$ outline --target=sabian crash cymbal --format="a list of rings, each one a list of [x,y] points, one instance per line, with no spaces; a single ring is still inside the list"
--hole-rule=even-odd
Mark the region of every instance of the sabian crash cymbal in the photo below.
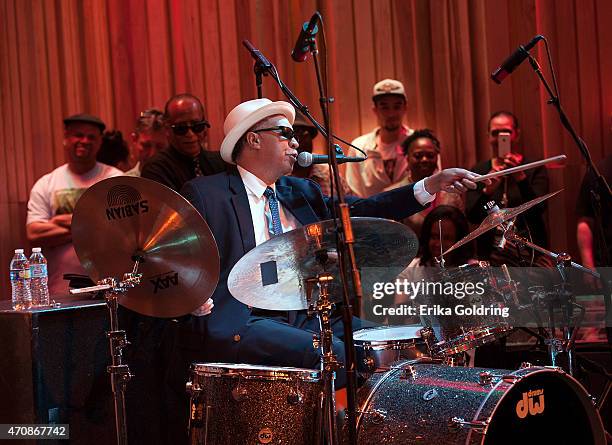
[[[514,208],[504,208],[490,214],[483,220],[479,227],[462,239],[457,242],[442,254],[445,255],[471,241],[488,231],[496,227],[501,224],[511,220],[522,213],[534,206],[559,193],[561,190],[541,196],[519,206]]]
[[[234,297],[245,304],[254,307],[271,310],[299,310],[308,308],[305,280],[316,276],[325,271],[316,258],[318,252],[326,251],[329,259],[327,269],[334,277],[331,288],[332,299],[339,300],[341,287],[337,265],[336,234],[333,221],[327,220],[305,226],[272,238],[249,252],[239,260],[230,273],[228,280],[228,288]],[[407,266],[417,253],[418,241],[413,231],[405,225],[390,220],[375,218],[351,218],[355,240],[354,249],[357,264],[363,274],[364,268],[373,268],[377,280],[383,281],[394,278]]]
[[[123,274],[132,270],[136,256],[144,258],[137,271],[143,275],[140,284],[118,297],[118,303],[141,314],[159,317],[174,317],[187,314],[201,306],[212,294],[218,282],[220,265],[217,245],[207,224],[194,207],[178,193],[154,181],[138,177],[120,176],[101,181],[86,190],[77,203],[72,220],[72,236],[76,252],[83,266],[95,281],[108,277],[122,278]]]

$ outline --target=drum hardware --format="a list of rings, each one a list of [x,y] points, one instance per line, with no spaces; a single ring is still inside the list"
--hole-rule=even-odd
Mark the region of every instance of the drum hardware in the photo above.
[[[312,295],[307,295],[307,301],[311,302],[309,305],[311,311],[317,314],[319,320],[320,332],[319,341],[313,341],[313,346],[318,344],[321,354],[321,373],[323,385],[321,394],[321,398],[323,409],[323,413],[321,417],[322,423],[318,431],[323,431],[328,445],[334,445],[339,444],[337,432],[336,421],[335,389],[334,387],[335,373],[341,366],[336,356],[333,351],[333,332],[331,328],[331,317],[334,306],[330,299],[329,287],[334,277],[328,273],[317,274],[317,282],[319,290],[319,298],[312,302]],[[322,264],[324,268],[327,261],[327,256],[318,255],[317,258]]]
[[[297,389],[291,389],[289,395],[288,393],[287,399],[288,403],[292,405],[296,405],[302,403],[303,401],[303,394]]]
[[[443,365],[450,367],[464,367],[468,366],[470,359],[466,352],[462,352],[458,353],[445,355],[440,354],[435,356],[443,357]]]
[[[417,376],[416,372],[416,368],[412,365],[409,364],[404,367],[403,367],[400,375],[400,379],[404,379],[404,380],[408,379],[415,380]]]
[[[388,412],[386,410],[378,409],[373,409],[365,411],[357,410],[358,417],[364,415],[366,419],[374,424],[381,424],[386,420]]]
[[[450,430],[455,432],[459,430],[464,428],[473,429],[477,431],[482,432],[486,429],[488,425],[488,421],[467,421],[461,418],[457,417],[453,417],[449,419],[448,426]]]
[[[532,363],[528,362],[522,362],[520,365],[519,369],[525,369],[530,368],[534,366]]]
[[[567,354],[567,369],[571,376],[575,374],[575,340],[586,311],[583,307],[577,304],[571,290],[569,279],[569,272],[572,267],[599,278],[599,274],[572,261],[570,255],[566,253],[555,253],[543,248],[520,236],[511,228],[505,231],[503,236],[507,239],[509,243],[518,247],[528,247],[545,255],[556,261],[556,267],[562,280],[561,284],[555,286],[553,292],[536,292],[534,301],[537,314],[540,303],[545,304],[548,315],[549,338],[545,340],[550,360],[552,366],[557,366],[557,356],[561,353]],[[556,307],[562,308],[563,325],[561,329],[563,340],[557,338],[555,333],[556,325],[554,311]],[[580,312],[573,322],[575,308]]]
[[[140,283],[142,274],[138,273],[138,267],[142,258],[137,258],[135,262],[131,273],[125,273],[121,282],[113,278],[101,279],[96,286],[70,290],[72,294],[92,293],[103,292],[109,310],[110,322],[110,330],[105,333],[109,341],[111,357],[111,364],[107,368],[107,372],[110,373],[115,413],[115,423],[117,434],[117,444],[122,445],[127,445],[127,425],[125,403],[125,392],[127,384],[133,376],[128,365],[122,363],[122,350],[129,345],[125,330],[119,330],[118,321],[118,295],[126,292]]]
[[[489,371],[484,371],[479,374],[479,385],[484,386],[491,385],[493,382],[493,378],[494,378],[493,374]]]

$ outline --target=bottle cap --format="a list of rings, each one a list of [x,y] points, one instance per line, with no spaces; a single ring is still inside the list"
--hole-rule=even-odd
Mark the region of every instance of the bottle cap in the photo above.
[[[24,253],[24,249],[16,249],[15,248],[14,253],[18,254],[22,254]]]
[[[36,247],[32,248],[32,253],[41,253],[41,248],[39,247]]]

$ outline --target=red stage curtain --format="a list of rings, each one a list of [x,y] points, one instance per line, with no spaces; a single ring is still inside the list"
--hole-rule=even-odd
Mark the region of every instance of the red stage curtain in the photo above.
[[[486,140],[486,124],[489,113],[498,109],[512,109],[521,120],[526,154],[535,159],[562,153],[569,155],[566,169],[551,169],[551,190],[566,187],[562,195],[549,203],[549,215],[554,215],[553,248],[575,252],[575,201],[579,179],[584,169],[576,148],[565,134],[527,62],[499,87],[487,78],[492,69],[520,44],[541,32],[550,40],[564,107],[597,160],[612,146],[611,122],[612,105],[612,2],[605,0],[290,0],[0,0],[0,222],[0,264],[7,268],[13,247],[25,246],[24,223],[29,190],[36,179],[64,162],[61,121],[65,115],[85,111],[100,115],[109,125],[129,135],[138,112],[151,106],[161,107],[170,94],[188,91],[204,99],[211,125],[210,148],[217,148],[221,142],[223,118],[239,101],[256,97],[252,61],[240,41],[248,38],[276,65],[284,81],[320,116],[312,63],[296,64],[288,58],[300,26],[317,8],[323,13],[327,40],[334,123],[337,133],[351,139],[376,125],[371,110],[371,89],[375,81],[386,77],[401,79],[407,87],[410,126],[435,128],[443,144],[444,165],[468,166],[489,155]],[[266,77],[263,94],[273,99],[283,98],[274,83]],[[1,273],[0,287],[8,298],[8,274]],[[548,73],[542,44],[534,52]]]

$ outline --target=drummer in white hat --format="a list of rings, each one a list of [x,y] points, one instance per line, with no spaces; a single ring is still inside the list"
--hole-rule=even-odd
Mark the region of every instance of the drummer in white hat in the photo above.
[[[237,164],[254,174],[269,185],[273,183],[281,176],[290,174],[297,157],[297,152],[298,143],[294,136],[292,125],[295,118],[295,110],[291,104],[281,101],[273,102],[268,99],[263,98],[248,101],[240,104],[231,111],[224,122],[224,129],[225,137],[222,143],[220,152],[223,159],[230,164]]]

